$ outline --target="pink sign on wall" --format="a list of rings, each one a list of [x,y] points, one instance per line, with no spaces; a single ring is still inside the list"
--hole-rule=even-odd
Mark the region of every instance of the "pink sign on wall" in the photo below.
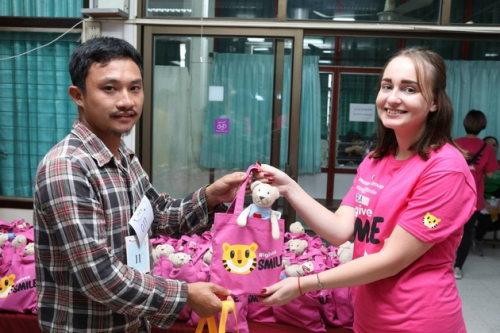
[[[218,133],[225,134],[229,133],[229,119],[228,119],[219,118],[215,119],[214,127],[215,133]]]

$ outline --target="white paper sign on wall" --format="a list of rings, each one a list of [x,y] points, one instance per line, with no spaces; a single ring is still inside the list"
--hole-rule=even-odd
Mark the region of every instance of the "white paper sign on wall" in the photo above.
[[[354,122],[374,122],[375,120],[375,108],[376,110],[375,104],[365,104],[351,103],[350,106],[349,121]]]

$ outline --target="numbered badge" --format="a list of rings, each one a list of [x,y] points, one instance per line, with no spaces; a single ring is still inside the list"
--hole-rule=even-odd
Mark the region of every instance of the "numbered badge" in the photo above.
[[[146,273],[150,272],[150,263],[149,244],[149,240],[147,234],[145,241],[141,244],[138,240],[137,236],[131,236],[125,237],[126,245],[127,261],[127,265],[137,270],[142,273]]]
[[[136,234],[141,245],[145,243],[144,241],[147,235],[154,218],[154,214],[150,203],[146,196],[144,196],[129,222]]]

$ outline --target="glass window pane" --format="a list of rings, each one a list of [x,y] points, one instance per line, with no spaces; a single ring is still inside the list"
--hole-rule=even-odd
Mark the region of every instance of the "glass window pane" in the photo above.
[[[480,24],[500,24],[500,4],[498,1],[486,0],[453,0],[451,3],[451,12],[450,19],[451,23]]]
[[[272,128],[273,124],[275,55],[274,50],[275,41],[271,39],[258,40],[253,38],[225,38],[156,36],[154,41],[153,106],[152,176],[156,189],[167,192],[174,197],[182,197],[208,183],[212,171],[216,178],[233,170],[245,170],[257,160],[263,163],[270,163]],[[280,118],[279,124],[282,136],[280,161],[283,165],[287,162],[288,132],[288,109]],[[284,68],[283,109],[289,108],[291,59],[287,56],[288,65]],[[286,41],[285,48],[291,47],[291,41]],[[226,52],[219,52],[219,46]]]
[[[340,92],[337,131],[337,150],[336,166],[344,168],[356,168],[369,151],[374,149],[376,142],[376,124],[378,120],[375,103],[377,94],[376,88],[379,78],[379,74],[364,74],[342,73],[340,79]]]
[[[68,71],[69,56],[79,43],[80,35],[68,33],[55,43],[22,56],[0,61],[0,131],[0,196],[32,197],[34,178],[38,164],[51,147],[64,138],[70,131],[73,122],[77,115],[77,108],[66,92],[71,83]],[[0,32],[0,59],[18,55],[41,46],[57,38],[61,34],[51,33],[11,32]]]
[[[328,66],[335,65],[336,57],[335,42],[336,37],[341,39],[340,61],[340,65],[345,66],[382,67],[390,56],[396,52],[398,47],[398,39],[394,38],[369,38],[347,37],[311,36],[304,36],[304,55],[316,55],[320,56],[319,62],[320,66]]]
[[[335,37],[327,36],[304,36],[304,40],[303,51],[304,56],[320,56],[319,63],[320,66],[329,66],[334,65],[335,55]]]
[[[427,39],[406,39],[406,47],[417,46],[422,46],[430,49],[441,55],[444,59],[449,60],[460,60],[462,57],[462,41],[458,40],[449,40]]]
[[[193,17],[210,17],[251,19],[266,18],[276,18],[277,14],[277,1],[261,0],[146,0],[146,17],[155,17],[159,18],[164,17],[184,17],[188,18]]]
[[[364,38],[342,37],[341,40],[341,66],[348,66],[379,67],[384,66],[388,58],[396,52],[398,48],[398,39],[394,38]]]
[[[83,0],[48,0],[44,1],[36,0],[2,0],[0,3],[0,16],[40,17],[82,17],[81,11],[80,11],[83,6]]]
[[[500,41],[470,41],[468,49],[469,49],[469,53],[468,60],[483,60],[496,61],[500,61]]]
[[[297,20],[323,20],[346,21],[371,21],[394,22],[418,22],[437,23],[439,20],[441,1],[425,0],[381,0],[361,1],[315,0],[317,1],[303,0],[288,0],[287,5],[287,18]]]

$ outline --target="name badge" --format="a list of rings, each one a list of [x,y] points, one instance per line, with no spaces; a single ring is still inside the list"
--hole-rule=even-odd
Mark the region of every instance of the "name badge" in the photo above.
[[[151,225],[153,221],[154,216],[151,204],[150,203],[146,196],[144,196],[129,222],[136,234],[140,245],[142,245],[147,235]]]
[[[127,265],[137,270],[142,273],[146,273],[150,272],[150,263],[149,244],[147,234],[146,237],[146,241],[141,244],[138,240],[137,236],[129,236],[125,237],[126,245],[127,261]]]

